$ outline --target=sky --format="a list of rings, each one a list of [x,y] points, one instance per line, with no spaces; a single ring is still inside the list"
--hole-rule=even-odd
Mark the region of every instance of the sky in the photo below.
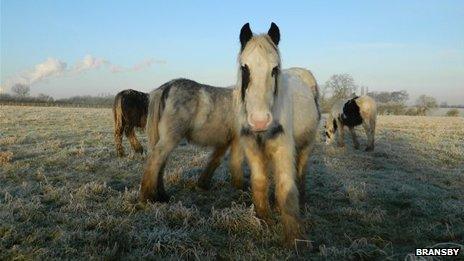
[[[370,91],[408,90],[412,100],[422,94],[435,96],[439,102],[464,105],[464,1],[254,1],[109,1],[1,0],[0,88],[8,92],[14,83],[30,84],[32,94],[44,93],[59,98],[80,95],[114,94],[121,90],[131,88],[147,92],[174,78],[184,77],[215,86],[227,86],[235,83],[237,71],[237,56],[239,49],[239,30],[248,21],[254,33],[266,32],[273,21],[280,27],[281,35],[280,49],[283,67],[304,67],[311,70],[321,86],[332,74],[347,73],[353,76],[357,84],[368,87]]]

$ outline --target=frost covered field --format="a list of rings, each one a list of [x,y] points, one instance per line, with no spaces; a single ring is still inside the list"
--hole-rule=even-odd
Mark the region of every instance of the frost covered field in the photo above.
[[[112,132],[112,115],[110,109],[56,108],[0,106],[0,259],[59,258],[131,258],[250,259],[279,259],[300,256],[324,259],[359,258],[402,259],[419,247],[430,247],[438,244],[454,246],[464,242],[464,119],[459,117],[431,117],[379,116],[375,152],[354,151],[347,134],[346,148],[324,147],[320,138],[310,162],[308,173],[307,204],[302,213],[312,248],[305,244],[299,245],[297,251],[280,248],[280,225],[267,226],[254,217],[250,192],[236,191],[229,185],[227,165],[223,163],[216,173],[212,190],[208,192],[197,189],[195,183],[199,173],[205,165],[209,150],[190,145],[180,146],[173,153],[166,169],[166,185],[171,198],[168,204],[139,205],[137,198],[144,157],[133,156],[120,159],[115,156]],[[366,141],[364,133],[358,129],[362,146]],[[144,145],[146,148],[146,137],[139,133]],[[129,152],[129,145],[125,139],[125,150]]]

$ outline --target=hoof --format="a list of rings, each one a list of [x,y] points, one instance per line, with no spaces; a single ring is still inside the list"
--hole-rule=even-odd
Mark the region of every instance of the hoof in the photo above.
[[[306,195],[305,190],[300,188],[299,197],[299,203],[300,209],[304,209],[306,201]]]
[[[345,147],[345,144],[337,144],[337,146],[342,148]]]
[[[269,226],[273,226],[276,225],[276,222],[269,216],[261,218],[260,219]]]
[[[124,157],[125,156],[123,151],[117,151],[117,156],[120,157]]]
[[[256,215],[256,216],[263,221],[268,225],[270,226],[275,225],[275,223],[273,219],[271,218],[270,211],[265,211],[267,212],[261,213],[257,212]]]
[[[373,146],[369,146],[367,147],[366,147],[365,151],[373,151],[374,149],[374,147]]]
[[[209,190],[211,187],[211,176],[206,172],[205,172],[201,174],[198,180],[197,185],[200,189],[207,190]]]
[[[143,154],[143,150],[144,151],[142,147],[135,149],[135,153]]]
[[[244,186],[242,181],[232,181],[232,185],[235,189],[240,190],[244,190]]]
[[[359,143],[358,145],[354,145],[354,149],[358,150],[360,147]]]
[[[289,249],[291,249],[295,247],[296,243],[300,241],[304,241],[306,239],[304,239],[299,231],[288,231],[284,233],[283,244],[283,246]]]
[[[168,202],[169,200],[169,196],[165,193],[158,193],[151,195],[146,195],[142,193],[140,196],[140,201],[144,203],[149,202],[153,203],[156,202]]]
[[[199,180],[197,184],[197,186],[201,189],[206,191],[210,190],[211,186],[210,182],[207,182]]]
[[[304,197],[299,199],[299,203],[300,209],[304,209],[305,207],[306,201]]]
[[[167,202],[169,201],[169,197],[168,194],[164,193],[158,193],[155,199],[158,202]]]
[[[282,218],[283,230],[283,245],[286,247],[291,248],[295,246],[295,242],[298,240],[304,240],[301,228],[303,227],[299,218],[288,216],[284,218]]]

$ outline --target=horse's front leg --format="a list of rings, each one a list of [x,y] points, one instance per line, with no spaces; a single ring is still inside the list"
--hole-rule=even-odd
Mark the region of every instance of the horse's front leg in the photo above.
[[[240,143],[240,140],[237,138],[231,142],[230,156],[230,160],[229,163],[231,175],[232,185],[237,189],[243,189],[243,175],[242,164],[244,157],[244,153]]]
[[[266,171],[266,164],[264,155],[260,149],[259,149],[254,140],[249,140],[244,142],[244,151],[247,158],[248,162],[251,172],[251,182],[253,202],[255,206],[256,210],[257,216],[262,219],[269,223],[271,222],[270,213],[270,208],[268,196],[269,186],[269,182],[268,177]]]
[[[294,143],[289,137],[283,135],[271,141],[266,147],[266,151],[271,159],[274,171],[276,190],[276,196],[281,215],[281,219],[283,224],[284,234],[284,241],[285,245],[289,246],[293,245],[295,239],[301,238],[299,204],[299,195],[296,183],[296,179],[294,162],[295,158]]]

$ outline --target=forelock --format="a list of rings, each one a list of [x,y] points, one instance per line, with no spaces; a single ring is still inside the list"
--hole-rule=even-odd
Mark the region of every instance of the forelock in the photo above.
[[[251,53],[255,52],[256,51],[260,53],[264,56],[268,56],[272,57],[280,63],[280,54],[278,49],[276,45],[275,45],[267,34],[262,34],[260,35],[254,36],[253,38],[249,40],[242,52],[240,54],[241,57],[245,57]]]

